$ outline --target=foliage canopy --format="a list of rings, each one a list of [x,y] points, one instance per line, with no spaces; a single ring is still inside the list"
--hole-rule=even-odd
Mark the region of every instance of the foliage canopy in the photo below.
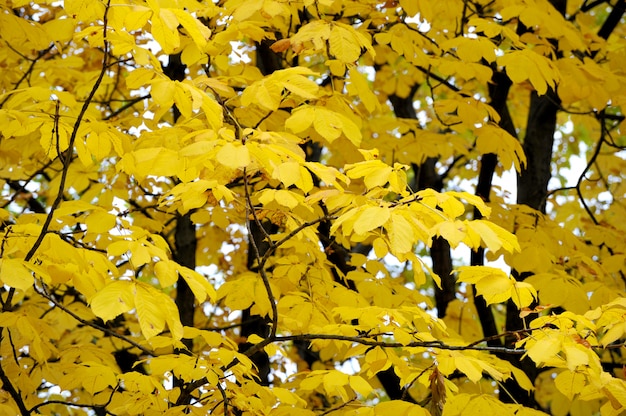
[[[215,0],[80,0],[46,1],[0,0],[0,281],[0,414],[195,415],[422,415],[493,414],[616,415],[625,413],[626,261],[625,157],[626,39],[622,22],[626,2],[575,0]],[[517,173],[517,189],[493,180]]]

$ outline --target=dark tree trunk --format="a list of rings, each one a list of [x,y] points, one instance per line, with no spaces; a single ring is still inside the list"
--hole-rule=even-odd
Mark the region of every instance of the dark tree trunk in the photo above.
[[[499,126],[516,138],[517,133],[513,124],[508,108],[506,104],[509,90],[512,83],[506,73],[494,71],[491,82],[489,85],[489,92],[491,100],[491,105],[500,117]],[[492,153],[488,153],[481,156],[480,170],[477,184],[475,194],[480,197],[485,201],[489,203],[493,177],[497,164],[497,156]],[[480,321],[484,337],[494,336],[499,332],[497,327],[492,309],[486,303],[483,297],[475,297],[475,291],[473,291],[474,297],[474,302]],[[470,264],[474,266],[484,265],[484,249],[480,248],[471,252]],[[497,339],[489,340],[487,345],[494,346],[502,346],[501,341]],[[475,219],[481,219],[482,215],[479,210],[475,208],[473,214]]]
[[[258,267],[256,253],[254,246],[258,249],[259,254],[262,256],[268,251],[269,245],[265,238],[266,233],[272,233],[276,231],[275,227],[269,222],[263,223],[264,230],[254,221],[250,221],[249,227],[250,235],[248,236],[249,242],[247,264],[248,269],[252,271],[258,272]],[[270,334],[269,317],[264,317],[252,314],[250,308],[248,308],[242,311],[240,335],[246,338],[254,334],[262,338],[266,338]],[[270,372],[270,363],[268,354],[264,350],[260,350],[253,354],[250,358],[257,368],[259,380],[260,384],[266,386],[270,384],[269,376]],[[239,351],[244,352],[254,346],[251,343],[245,342],[239,345]]]
[[[450,246],[448,242],[442,238],[438,237],[433,239],[432,245],[430,251],[433,264],[433,270],[441,279],[441,288],[435,286],[435,301],[437,309],[438,317],[442,318],[445,316],[447,307],[450,302],[455,299],[456,292],[455,279],[451,274],[452,270],[452,264]],[[414,166],[416,177],[416,188],[419,190],[430,188],[440,192],[443,187],[442,177],[436,171],[437,158],[428,158],[425,162],[418,166]],[[413,97],[416,87],[407,98],[401,98],[395,95],[389,97],[392,104],[395,115],[400,118],[417,119],[417,115],[413,105]]]
[[[267,252],[269,246],[265,239],[265,234],[259,225],[254,221],[250,221],[249,228],[250,235],[248,235],[248,256],[247,265],[249,270],[253,271],[257,271],[257,263],[256,252],[253,248],[255,244],[261,257]],[[282,58],[270,49],[270,41],[265,40],[256,44],[256,65],[264,75],[268,75],[282,68]],[[267,337],[270,332],[268,317],[264,317],[252,314],[250,308],[242,311],[241,331],[240,333],[243,338],[255,334],[263,338]],[[261,350],[252,355],[250,358],[257,368],[260,384],[265,385],[269,385],[270,364],[269,357],[265,351]],[[252,344],[245,342],[239,345],[239,350],[243,352],[252,347]],[[267,232],[272,232],[271,228],[274,227],[269,223],[263,223],[262,226],[265,227]]]
[[[177,263],[190,269],[195,270],[196,264],[196,253],[197,243],[196,228],[190,218],[190,214],[186,214],[177,218],[175,233],[175,246],[176,250],[173,257]],[[175,302],[179,310],[179,315],[183,326],[194,327],[195,300],[193,293],[185,280],[180,276],[177,281]],[[189,350],[192,346],[191,340],[183,340],[184,343]]]
[[[526,133],[523,144],[523,148],[527,159],[527,164],[518,177],[517,203],[526,205],[539,211],[545,212],[548,183],[551,177],[552,150],[556,125],[557,112],[559,108],[559,100],[554,91],[550,91],[542,96],[538,96],[536,92],[532,92]]]
[[[173,259],[182,266],[195,270],[196,264],[196,255],[197,239],[195,226],[190,218],[190,213],[177,217],[175,225]],[[194,296],[186,281],[180,275],[177,280],[176,287],[175,303],[179,311],[179,315],[182,325],[192,327],[194,326],[195,302]],[[171,80],[182,81],[185,77],[186,67],[181,60],[180,54],[169,55],[168,63],[163,68],[164,74],[168,76]],[[177,401],[177,405],[190,404],[191,398],[190,392],[185,389],[185,384],[183,380],[175,378],[173,384],[181,389],[181,394]],[[173,125],[177,122],[181,114],[178,108],[174,105],[172,108],[172,115]],[[183,340],[183,343],[190,352],[193,346],[192,340]],[[180,354],[184,354],[189,352],[183,350],[175,351]]]

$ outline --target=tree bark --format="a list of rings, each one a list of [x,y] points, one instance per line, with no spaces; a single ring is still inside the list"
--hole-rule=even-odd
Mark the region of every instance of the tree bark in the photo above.
[[[282,68],[282,58],[270,49],[271,42],[265,40],[256,44],[256,65],[264,75],[268,75]],[[257,271],[256,267],[257,259],[253,244],[257,247],[260,256],[263,256],[267,251],[269,246],[265,239],[265,234],[259,225],[255,221],[251,221],[249,225],[248,246],[248,254],[247,265],[249,270],[253,271]],[[250,308],[248,308],[242,311],[241,326],[240,336],[245,337],[255,334],[263,338],[267,337],[270,333],[269,322],[268,317],[264,317],[252,314]],[[265,351],[261,350],[252,355],[250,358],[257,368],[259,379],[261,385],[269,385],[270,364],[269,357]],[[245,342],[239,345],[239,351],[243,352],[252,347],[252,344]],[[268,221],[261,225],[266,228],[266,232],[271,233],[273,227]]]
[[[177,263],[190,269],[195,270],[196,264],[196,256],[197,240],[195,224],[191,221],[189,213],[177,218],[175,232],[175,245],[176,251],[173,257]],[[184,326],[194,327],[195,299],[193,293],[185,280],[180,275],[177,281],[175,302],[178,308],[181,322]],[[182,340],[187,348],[191,349],[192,345],[191,340]]]
[[[513,136],[517,138],[517,133],[513,124],[512,119],[506,104],[509,91],[512,83],[508,76],[502,72],[494,71],[489,86],[489,92],[491,100],[490,106],[497,112],[500,117],[499,126]],[[475,194],[484,200],[489,203],[493,177],[497,164],[497,157],[494,153],[482,154],[479,174]],[[483,297],[475,297],[475,291],[473,290],[474,302],[479,318],[484,337],[494,336],[499,332],[497,328],[494,315],[492,310],[486,303]],[[484,249],[480,248],[471,252],[470,264],[474,266],[479,266],[484,265]],[[500,339],[494,339],[487,342],[489,346],[502,346]],[[475,208],[473,213],[474,219],[481,219],[482,215],[479,210]]]
[[[441,318],[445,317],[447,307],[450,302],[455,299],[456,291],[455,278],[451,275],[452,269],[452,262],[449,242],[440,237],[433,239],[430,251],[431,257],[433,264],[433,272],[437,274],[441,280],[441,288],[435,286],[435,300],[438,317]],[[443,187],[442,177],[436,172],[436,166],[437,158],[428,158],[425,162],[418,166],[414,166],[416,177],[416,188],[419,190],[430,188],[440,192]],[[395,115],[400,118],[417,119],[417,115],[413,105],[413,98],[416,87],[407,98],[401,98],[395,95],[389,97],[392,104]]]
[[[195,226],[190,218],[190,213],[177,217],[175,228],[174,239],[175,251],[172,258],[179,264],[194,270],[196,266],[196,255],[197,239]],[[193,293],[184,279],[179,276],[176,286],[176,295],[175,302],[178,308],[182,325],[193,327],[194,323],[194,314],[195,310]],[[172,80],[180,81],[184,80],[185,76],[186,66],[182,63],[180,54],[169,55],[168,63],[163,69],[164,73]],[[180,116],[180,112],[175,105],[172,107],[174,125]],[[187,348],[191,349],[192,345],[190,341],[184,341]]]
[[[535,91],[531,95],[530,106],[527,124],[526,135],[524,139],[523,146],[527,161],[526,166],[518,176],[517,184],[518,188],[517,203],[526,205],[539,211],[545,212],[548,183],[551,177],[551,171],[552,151],[559,107],[559,98],[553,90],[549,90],[545,95],[539,96]],[[535,408],[539,407],[533,395],[520,387],[518,383],[510,379],[504,383],[505,388],[500,394],[500,399],[504,402],[513,402]],[[519,310],[513,302],[509,300],[507,304],[506,325],[506,331],[522,330],[525,326],[524,322],[519,316]],[[517,356],[508,356],[507,359],[514,365],[524,371],[533,384],[538,374],[536,366],[528,357],[523,359]],[[516,338],[508,337],[504,339],[507,345],[515,342]],[[519,274],[513,271],[513,275],[519,280],[524,280],[525,276]],[[531,316],[526,320],[533,320]]]

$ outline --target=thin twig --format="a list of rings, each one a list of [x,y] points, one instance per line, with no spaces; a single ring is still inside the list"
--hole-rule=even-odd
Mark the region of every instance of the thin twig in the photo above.
[[[23,58],[31,62],[29,67],[19,80],[15,83],[13,91],[8,92],[4,98],[0,103],[0,107],[1,109],[11,96],[13,92],[17,90],[23,81],[31,75],[37,62],[47,53],[54,47],[54,42],[46,49],[39,52],[37,58],[33,59],[29,59],[14,49],[7,43],[5,43],[7,46]]]
[[[52,221],[55,211],[59,206],[63,200],[63,196],[71,162],[71,156],[78,133],[79,128],[92,101],[103,79],[106,72],[106,67],[109,56],[109,44],[107,40],[107,33],[108,13],[111,0],[107,0],[103,18],[103,38],[104,46],[102,68],[75,121],[68,145],[67,153],[67,157],[63,159],[63,168],[60,182],[56,198],[51,206],[50,211],[42,227],[40,234],[32,247],[25,257],[25,261],[30,261],[40,246]]]
[[[127,101],[126,103],[116,110],[112,111],[111,113],[102,119],[105,121],[109,120],[115,117],[129,108],[133,107],[136,104],[142,101],[151,97],[151,95],[147,94]]]
[[[222,386],[221,385],[219,381],[218,381],[216,386],[223,398],[223,402],[224,416],[228,416],[228,405],[229,403],[228,398],[226,392]]]
[[[244,190],[246,197],[246,226],[249,236],[250,245],[252,246],[258,266],[258,271],[262,279],[270,304],[272,312],[272,323],[269,336],[265,340],[260,343],[255,345],[244,353],[249,356],[255,352],[260,350],[266,345],[272,342],[276,336],[278,323],[278,317],[277,302],[272,290],[268,276],[262,264],[262,258],[250,224],[249,216],[251,211],[254,220],[266,236],[271,250],[272,244],[271,239],[258,219],[255,212],[255,208],[252,204],[248,187],[246,168],[243,169],[244,186]]]
[[[351,405],[355,400],[356,402],[356,398],[354,398],[346,402],[340,404],[323,412],[318,415],[320,416],[324,416],[336,411],[337,411],[345,407]]]
[[[59,404],[64,405],[69,407],[90,408],[106,408],[111,402],[114,394],[120,386],[118,383],[112,390],[107,402],[101,405],[91,404],[83,404],[71,402],[62,401],[58,400],[47,400],[34,406],[30,410],[30,412],[34,412],[39,413],[38,410],[40,408],[52,404]]]
[[[9,378],[4,371],[2,365],[0,365],[0,380],[2,383],[2,389],[8,392],[15,402],[22,415],[25,416],[32,414],[26,407],[22,397],[20,393],[14,386]],[[2,339],[2,332],[4,328],[0,327],[0,342]]]
[[[279,342],[299,340],[315,341],[316,340],[330,340],[351,342],[363,345],[374,346],[385,348],[429,348],[443,350],[465,351],[470,350],[521,355],[527,352],[525,349],[521,349],[502,347],[479,346],[473,345],[450,345],[446,344],[441,341],[416,341],[408,343],[377,341],[372,339],[358,336],[349,336],[330,334],[301,334],[299,335],[276,336],[273,342]]]
[[[292,238],[301,231],[307,228],[317,224],[324,221],[335,219],[338,218],[334,215],[341,209],[337,209],[330,213],[322,217],[304,223],[294,229],[290,232],[284,237],[272,245],[266,252],[261,260],[259,267],[263,267],[269,259],[276,251],[277,249]]]
[[[112,330],[82,318],[62,304],[57,301],[52,294],[48,292],[46,284],[41,281],[42,289],[35,287],[37,293],[51,302],[57,307],[75,319],[82,324],[98,330],[108,335],[119,339],[137,348],[145,354],[149,356],[155,356],[155,353],[139,344],[131,339]]]
[[[586,174],[594,163],[599,155],[601,149],[605,139],[605,133],[606,131],[604,123],[604,119],[602,117],[603,112],[601,112],[599,119],[600,119],[601,129],[600,137],[597,143],[593,153],[586,166],[581,173],[576,184],[575,188],[578,195],[579,199],[585,210],[595,225],[598,225],[598,222],[595,216],[587,204],[582,194],[581,186]]]
[[[244,191],[247,207],[250,207],[246,211],[246,220],[248,223],[248,214],[252,213],[251,214],[255,222],[263,234],[270,248],[273,246],[273,241],[272,243],[271,237],[267,232],[256,214],[256,209],[252,203],[249,188],[249,183],[247,177],[247,170],[244,166],[243,173]],[[261,259],[257,259],[258,262]]]
[[[509,336],[516,336],[545,328],[541,327],[539,328],[528,328],[517,330],[506,331],[492,336],[485,337],[481,339],[468,344],[468,346],[474,346],[486,342],[498,339]]]

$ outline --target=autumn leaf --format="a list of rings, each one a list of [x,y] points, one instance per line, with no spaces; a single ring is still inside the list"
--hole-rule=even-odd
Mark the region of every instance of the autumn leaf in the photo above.
[[[146,0],[35,2],[12,0],[0,12],[0,278],[0,370],[3,386],[0,414],[63,413],[79,408],[86,414],[330,414],[334,416],[439,415],[622,414],[626,412],[625,359],[617,352],[626,339],[626,298],[622,296],[626,254],[623,206],[625,64],[622,2],[582,2],[375,0],[334,1],[230,0],[215,2]]]

